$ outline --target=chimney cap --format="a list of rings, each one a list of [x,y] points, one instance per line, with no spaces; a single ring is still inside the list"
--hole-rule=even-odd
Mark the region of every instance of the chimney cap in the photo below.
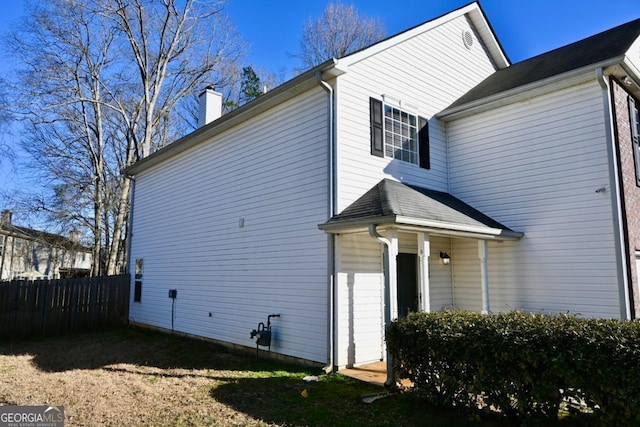
[[[199,97],[203,97],[201,96],[208,94],[206,93],[216,92],[215,87],[215,85],[211,84],[209,85],[208,85],[202,90],[198,96]]]

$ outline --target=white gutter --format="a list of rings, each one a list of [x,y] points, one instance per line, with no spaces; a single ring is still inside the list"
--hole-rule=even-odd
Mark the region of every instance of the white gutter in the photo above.
[[[477,112],[481,112],[525,99],[530,98],[529,91],[540,90],[544,93],[552,92],[564,87],[575,85],[587,81],[592,80],[592,73],[594,69],[601,69],[618,64],[624,60],[624,56],[618,56],[599,63],[590,65],[526,84],[469,102],[465,104],[446,109],[436,114],[436,117],[444,121],[448,121],[469,115]]]
[[[624,244],[625,240],[624,235],[622,201],[620,177],[619,173],[617,152],[613,135],[613,131],[615,127],[612,115],[612,111],[610,90],[606,76],[602,67],[596,69],[596,78],[602,89],[603,97],[603,106],[607,126],[606,133],[606,141],[609,170],[609,178],[613,185],[611,185],[611,203],[614,226],[614,236],[616,252],[616,267],[620,285],[619,293],[620,303],[620,317],[623,319],[632,319],[629,290],[629,279],[627,275],[628,268],[627,249]]]
[[[321,87],[327,92],[328,96],[327,112],[328,130],[328,215],[329,219],[336,214],[335,209],[336,204],[335,177],[335,162],[336,164],[335,147],[336,136],[335,133],[335,92],[332,86],[322,79],[322,73],[319,69],[316,73],[316,80]],[[328,365],[324,368],[325,372],[332,372],[335,368],[335,294],[337,271],[335,258],[336,234],[327,234],[328,248],[328,292],[327,296],[328,300],[328,340],[327,344],[328,352]]]
[[[346,233],[361,232],[367,229],[372,223],[372,221],[376,221],[376,226],[391,227],[404,230],[428,232],[430,234],[435,234],[447,237],[464,237],[482,239],[509,240],[517,240],[523,237],[525,233],[495,228],[452,223],[441,221],[425,220],[409,217],[390,215],[390,216],[371,218],[357,218],[351,221],[347,220],[334,224],[327,225],[323,224],[319,225],[320,229],[328,233]]]
[[[315,77],[317,72],[328,73],[332,75],[338,75],[344,72],[335,68],[337,59],[331,59],[302,74],[301,74],[233,111],[181,138],[176,141],[138,161],[124,170],[127,175],[136,175],[200,144],[208,142],[215,136],[245,122],[250,119],[312,88],[316,85]]]
[[[383,271],[384,275],[384,291],[385,309],[384,311],[385,329],[389,327],[392,321],[392,312],[390,292],[391,292],[391,286],[390,273],[392,268],[395,268],[395,263],[391,254],[391,241],[380,235],[377,231],[377,226],[374,224],[370,224],[368,230],[371,237],[372,237],[380,243],[384,245]],[[392,357],[386,345],[386,369],[387,377],[385,383],[384,382],[385,387],[395,387],[395,378],[393,370],[393,364]]]
[[[431,228],[440,228],[440,229],[479,234],[487,234],[493,236],[503,236],[517,239],[523,236],[523,233],[517,232],[509,232],[503,229],[484,226],[476,226],[463,224],[459,224],[442,221],[425,220],[401,216],[397,216],[396,219],[399,224],[411,225],[415,226]]]

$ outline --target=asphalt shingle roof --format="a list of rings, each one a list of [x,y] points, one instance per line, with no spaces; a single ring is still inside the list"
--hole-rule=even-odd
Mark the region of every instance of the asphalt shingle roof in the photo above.
[[[364,220],[389,219],[395,217],[404,217],[450,224],[498,229],[508,231],[512,230],[455,197],[447,193],[410,185],[388,179],[384,179],[339,214],[334,216],[324,224],[328,226],[351,223],[356,220]]]
[[[485,98],[511,89],[542,80],[574,70],[593,65],[624,55],[640,35],[640,18],[627,23],[576,42],[515,64],[495,72],[448,107],[452,108]]]

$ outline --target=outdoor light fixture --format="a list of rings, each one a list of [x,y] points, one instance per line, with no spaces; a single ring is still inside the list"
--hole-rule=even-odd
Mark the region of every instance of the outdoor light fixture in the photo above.
[[[450,256],[445,252],[440,252],[440,258],[443,264],[446,265],[450,264],[450,260],[451,260]]]

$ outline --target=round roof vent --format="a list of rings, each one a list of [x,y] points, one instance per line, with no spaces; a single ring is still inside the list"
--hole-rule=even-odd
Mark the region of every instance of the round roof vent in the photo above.
[[[463,43],[466,48],[469,49],[472,47],[474,40],[473,36],[471,32],[467,30],[464,30],[462,34]]]

